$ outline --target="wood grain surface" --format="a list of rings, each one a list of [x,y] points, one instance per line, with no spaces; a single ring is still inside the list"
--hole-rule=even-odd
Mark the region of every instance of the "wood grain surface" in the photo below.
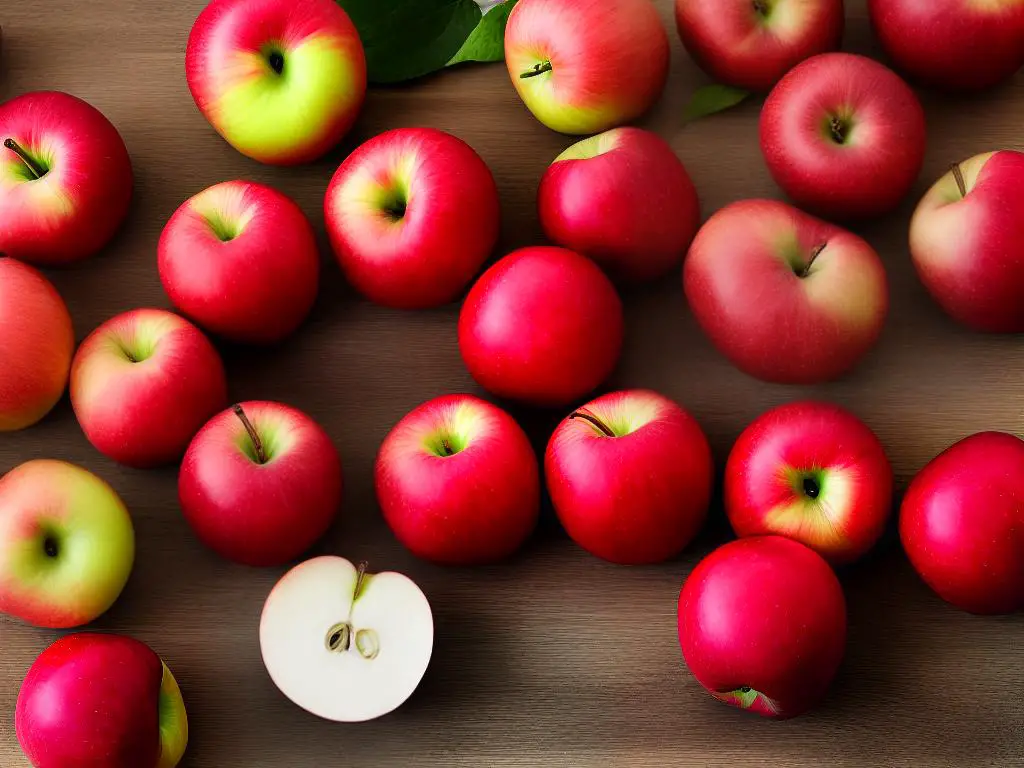
[[[107,479],[129,504],[138,530],[138,562],[122,599],[93,628],[127,632],[151,644],[173,669],[183,689],[192,727],[185,768],[415,768],[765,766],[1007,766],[1024,764],[1024,617],[974,618],[943,605],[914,575],[891,532],[869,560],[841,573],[850,608],[847,660],[826,701],[812,714],[788,722],[768,722],[725,707],[705,695],[683,665],[676,638],[675,609],[679,586],[699,558],[730,534],[717,508],[701,538],[673,563],[633,570],[601,563],[570,543],[547,508],[536,537],[512,562],[487,569],[445,569],[414,560],[395,542],[375,505],[371,469],[377,448],[389,428],[416,403],[445,392],[478,391],[459,360],[455,328],[458,307],[409,314],[371,306],[345,286],[324,238],[322,200],[331,173],[356,143],[391,127],[425,125],[452,131],[476,148],[493,169],[501,190],[504,235],[496,254],[543,241],[534,208],[536,186],[547,164],[572,141],[542,127],[518,101],[502,64],[449,71],[408,86],[372,90],[356,129],[332,155],[305,168],[276,170],[250,162],[220,140],[195,109],[184,78],[184,46],[203,0],[8,0],[1,5],[0,98],[42,88],[68,90],[101,108],[123,133],[134,161],[138,189],[126,228],[102,255],[73,269],[48,272],[68,302],[79,339],[114,313],[145,305],[168,306],[156,273],[156,243],[165,221],[185,198],[222,179],[249,178],[273,184],[296,198],[317,227],[323,254],[323,288],[313,315],[297,335],[279,349],[252,351],[223,346],[233,399],[281,399],[309,412],[326,426],[344,458],[346,493],[338,523],[315,551],[368,559],[373,569],[400,569],[417,579],[432,602],[438,624],[435,657],[422,686],[405,707],[374,723],[346,726],[318,720],[289,703],[274,687],[261,664],[256,626],[264,598],[284,569],[236,568],[203,549],[187,527],[176,504],[176,470],[136,471],[116,466],[89,447],[65,399],[46,420],[29,430],[0,437],[0,473],[32,457],[54,457],[79,463]],[[892,310],[880,344],[853,376],[821,388],[769,386],[739,374],[710,347],[687,310],[677,275],[655,286],[625,292],[627,341],[621,363],[606,387],[643,386],[659,389],[690,409],[708,432],[720,469],[732,442],[748,421],[769,406],[807,395],[828,398],[851,408],[876,430],[892,457],[900,490],[923,464],[954,440],[980,429],[1019,430],[1024,424],[1021,339],[982,337],[957,328],[932,304],[913,274],[906,246],[909,217],[918,198],[950,162],[996,148],[1024,149],[1024,75],[1013,82],[980,97],[957,99],[922,93],[930,131],[925,168],[910,197],[897,213],[857,229],[880,251],[891,277]],[[757,144],[758,99],[716,117],[684,127],[680,116],[693,89],[707,81],[677,42],[669,0],[658,0],[674,48],[671,77],[662,99],[643,123],[669,139],[697,182],[705,217],[733,199],[781,195],[765,169]],[[19,684],[32,660],[57,634],[0,621],[0,766],[26,766],[14,735],[13,714]],[[861,0],[848,1],[845,49],[881,57]],[[541,450],[560,415],[512,407]]]

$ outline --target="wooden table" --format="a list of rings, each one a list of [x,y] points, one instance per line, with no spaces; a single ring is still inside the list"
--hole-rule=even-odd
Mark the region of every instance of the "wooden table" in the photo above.
[[[187,197],[215,182],[244,176],[276,185],[299,201],[320,232],[324,258],[324,287],[311,320],[284,348],[267,352],[223,348],[233,399],[276,398],[306,410],[325,424],[343,456],[347,489],[339,522],[316,551],[369,559],[373,568],[404,570],[420,582],[437,613],[437,643],[433,663],[418,693],[403,709],[374,723],[346,726],[320,721],[287,702],[274,687],[261,664],[256,627],[263,599],[284,569],[253,570],[225,563],[199,546],[178,511],[175,469],[146,472],[117,467],[88,446],[65,399],[46,420],[30,430],[0,437],[0,472],[34,456],[67,459],[99,473],[121,493],[135,516],[139,550],[136,568],[120,601],[93,627],[131,633],[158,649],[180,681],[190,714],[191,740],[184,766],[195,768],[306,768],[338,764],[360,768],[591,768],[818,766],[1010,766],[1024,763],[1024,618],[974,618],[945,607],[915,576],[891,534],[872,559],[842,574],[851,612],[847,660],[827,700],[813,713],[793,721],[770,723],[722,706],[703,693],[683,664],[676,639],[675,610],[679,586],[698,558],[729,535],[718,510],[701,538],[677,562],[630,570],[600,563],[566,540],[550,512],[532,543],[509,564],[476,570],[448,570],[416,561],[398,546],[375,506],[371,469],[377,446],[394,422],[421,400],[455,390],[477,391],[457,355],[456,306],[414,314],[372,307],[345,287],[323,237],[322,198],[332,170],[358,142],[392,126],[429,125],[454,132],[472,144],[490,164],[500,184],[504,221],[499,253],[542,240],[534,208],[536,186],[545,167],[571,140],[544,129],[519,103],[502,64],[449,72],[406,87],[373,90],[356,129],[339,149],[313,166],[287,170],[258,166],[223,144],[197,112],[186,88],[182,51],[203,0],[10,0],[1,6],[0,97],[46,88],[69,90],[99,106],[122,131],[134,160],[138,188],[129,222],[108,252],[76,269],[50,273],[73,313],[78,339],[113,314],[143,305],[168,306],[154,265],[157,238],[170,213]],[[956,328],[929,300],[907,260],[907,225],[917,199],[950,162],[999,146],[1024,149],[1024,76],[1004,88],[973,99],[953,100],[922,93],[931,132],[924,172],[899,212],[858,229],[878,248],[892,277],[892,312],[881,343],[853,376],[818,389],[769,386],[742,376],[711,348],[687,311],[678,278],[624,294],[629,334],[621,364],[608,386],[648,386],[672,395],[699,417],[721,465],[742,426],[768,406],[803,396],[825,397],[851,407],[877,431],[891,455],[901,489],[924,463],[952,441],[979,429],[1018,430],[1022,424],[1024,360],[1018,338],[984,338]],[[684,128],[680,117],[689,94],[706,80],[677,43],[669,0],[658,1],[673,44],[672,76],[661,102],[644,123],[670,140],[698,184],[705,216],[735,198],[781,195],[767,174],[757,144],[758,101]],[[18,686],[31,661],[56,635],[0,619],[0,766],[25,766],[12,727]],[[878,56],[861,0],[848,1],[847,49]],[[560,415],[515,409],[540,449]]]

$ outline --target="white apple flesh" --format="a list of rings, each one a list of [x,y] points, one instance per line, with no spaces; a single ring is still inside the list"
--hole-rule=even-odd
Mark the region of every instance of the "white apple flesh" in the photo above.
[[[433,650],[434,626],[430,604],[421,589],[408,577],[397,572],[367,573],[363,563],[358,567],[345,558],[320,555],[295,566],[280,579],[266,600],[260,622],[260,643],[264,664],[276,687],[295,704],[318,717],[339,722],[362,722],[376,719],[397,709],[413,694],[427,670]]]

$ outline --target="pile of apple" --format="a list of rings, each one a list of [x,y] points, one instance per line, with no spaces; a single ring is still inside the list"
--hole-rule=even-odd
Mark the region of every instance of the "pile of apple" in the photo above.
[[[894,67],[839,50],[845,25],[842,0],[676,0],[677,32],[695,62],[720,83],[765,94],[759,141],[770,173],[789,200],[737,200],[702,220],[695,182],[663,138],[627,124],[648,112],[666,86],[669,37],[651,0],[519,0],[506,25],[506,59],[511,82],[531,114],[556,132],[585,136],[555,159],[539,183],[538,214],[550,243],[517,250],[488,265],[500,231],[498,187],[484,160],[460,138],[429,127],[390,130],[362,144],[343,161],[328,185],[323,211],[332,250],[347,280],[372,303],[415,311],[462,300],[457,330],[460,353],[475,382],[497,399],[565,411],[541,460],[509,412],[477,395],[455,392],[423,403],[394,425],[378,451],[374,481],[382,515],[401,544],[426,561],[458,567],[495,563],[518,551],[535,529],[544,488],[571,539],[598,558],[625,565],[663,563],[689,547],[706,520],[716,477],[711,447],[696,418],[662,393],[637,389],[596,394],[618,363],[625,333],[619,286],[680,274],[688,307],[721,354],[752,378],[787,384],[829,383],[856,367],[878,340],[890,301],[885,265],[870,244],[845,226],[895,211],[921,172],[926,142],[925,112],[907,80],[939,89],[978,90],[1005,81],[1024,65],[1024,3],[957,0],[872,0],[873,27]],[[226,372],[214,340],[273,345],[299,331],[318,293],[320,263],[312,224],[289,196],[263,184],[226,180],[184,201],[159,236],[155,264],[173,310],[144,307],[112,317],[78,343],[66,303],[40,270],[80,262],[104,249],[129,213],[133,167],[119,132],[97,109],[68,93],[35,91],[0,104],[0,431],[24,430],[44,418],[66,391],[86,439],[110,460],[141,469],[179,463],[179,506],[200,542],[230,561],[257,567],[291,566],[266,599],[258,633],[268,674],[288,699],[322,718],[355,723],[392,712],[414,692],[430,662],[434,634],[430,604],[412,579],[333,556],[301,559],[332,525],[342,501],[343,465],[330,437],[313,417],[279,401],[228,402]],[[678,604],[679,639],[686,665],[712,696],[772,718],[799,716],[823,698],[844,656],[847,606],[834,567],[861,559],[879,540],[893,511],[894,477],[883,445],[859,417],[827,401],[794,401],[766,412],[743,430],[724,465],[724,508],[737,538],[704,557],[683,583]],[[365,56],[356,28],[333,0],[212,0],[192,27],[185,62],[188,86],[201,113],[231,147],[258,162],[290,166],[320,158],[346,135],[360,113],[367,87]],[[146,643],[117,634],[76,632],[54,641],[28,671],[17,702],[16,731],[23,750],[37,768],[169,768],[181,760],[189,735],[183,699],[169,669]],[[0,611],[37,627],[73,629],[94,621],[117,600],[132,571],[136,545],[130,512],[109,484],[79,466],[35,458],[0,479]],[[996,613],[1024,609],[1024,441],[1008,434],[981,431],[947,448],[915,476],[898,508],[901,542],[916,571],[943,599],[967,612]],[[921,199],[909,228],[910,256],[924,285],[948,314],[979,332],[1024,332],[1024,153],[985,149],[956,163]]]

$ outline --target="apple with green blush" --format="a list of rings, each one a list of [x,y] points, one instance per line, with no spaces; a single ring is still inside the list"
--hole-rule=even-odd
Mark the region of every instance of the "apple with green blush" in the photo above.
[[[569,135],[593,134],[633,121],[649,111],[663,91],[669,72],[670,48],[667,33],[652,0],[519,0],[508,18],[504,36],[507,69],[517,93],[530,112],[547,128]]]
[[[828,691],[844,658],[847,633],[847,609],[843,589],[834,571],[820,555],[799,542],[781,536],[765,535],[734,540],[717,548],[698,563],[686,579],[680,591],[677,610],[679,640],[685,664],[702,687],[724,704],[771,719],[786,719],[801,716],[819,704]]]
[[[0,611],[35,626],[60,630],[89,624],[107,611],[117,601],[129,578],[135,560],[135,537],[133,524],[124,502],[108,483],[80,466],[52,459],[34,459],[19,465],[0,478]]]
[[[259,567],[282,565],[300,556],[327,532],[340,510],[343,490],[343,473],[340,455],[326,431],[309,415],[289,405],[268,401],[241,402],[213,417],[193,438],[182,462],[177,486],[182,513],[201,542],[217,554],[233,562]]]
[[[92,445],[104,455],[127,466],[146,469],[179,461],[193,436],[210,417],[227,404],[227,379],[220,355],[208,338],[194,325],[178,315],[162,309],[146,308],[121,313],[98,326],[81,344],[72,362],[70,386],[71,403],[81,428]]]
[[[365,53],[356,27],[341,6],[332,0],[306,0],[300,4],[288,0],[212,0],[196,18],[187,41],[185,67],[188,86],[200,112],[220,135],[239,152],[259,162],[272,165],[294,165],[314,161],[336,146],[354,124],[365,100],[367,81]]]
[[[399,128],[381,133],[356,148],[339,166],[329,184],[324,203],[324,216],[331,247],[348,282],[371,301],[389,307],[412,310],[436,307],[456,300],[481,269],[497,242],[500,228],[500,206],[497,185],[487,164],[470,145],[452,134],[432,128]]]
[[[545,233],[552,242],[592,258],[617,280],[638,283],[662,278],[679,267],[701,221],[699,197],[689,173],[668,142],[654,132],[634,127],[615,128],[577,142],[562,152],[546,170],[538,190],[538,214]]]
[[[133,194],[134,180],[132,165],[126,144],[112,122],[97,107],[69,93],[57,91],[39,91],[22,94],[0,104],[0,253],[42,267],[63,267],[94,256],[110,242],[126,219]]]
[[[734,532],[741,537],[775,533],[795,539],[815,550],[834,566],[851,563],[867,554],[883,535],[893,509],[893,472],[881,441],[864,422],[847,409],[831,403],[805,400],[784,404],[763,413],[742,431],[727,459],[724,483],[725,510]]]
[[[415,407],[390,430],[379,449],[375,470],[376,495],[385,520],[399,541],[416,556],[439,564],[468,566],[492,563],[508,558],[522,546],[533,531],[539,518],[540,474],[538,459],[525,433],[511,415],[497,406],[470,394],[452,394],[434,398]]]
[[[79,632],[57,639],[37,657],[23,680],[17,699],[14,719],[16,736],[24,753],[35,768],[174,768],[183,758],[189,741],[188,718],[182,693],[169,667],[148,644],[127,635],[95,632]]]

